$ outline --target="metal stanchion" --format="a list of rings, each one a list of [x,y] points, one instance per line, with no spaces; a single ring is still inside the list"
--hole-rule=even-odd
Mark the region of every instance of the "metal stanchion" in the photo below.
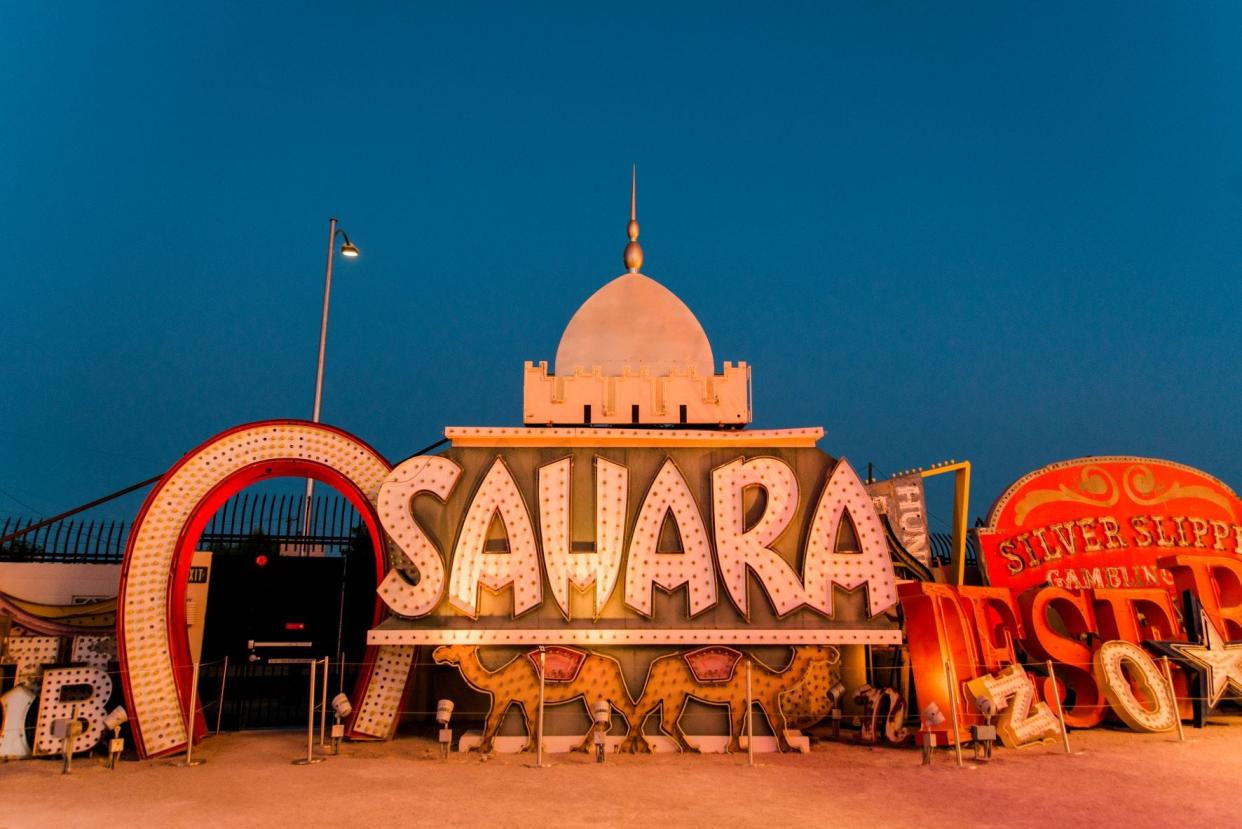
[[[607,733],[610,729],[611,721],[611,705],[607,700],[600,698],[591,707],[593,725],[592,734],[596,757],[596,762],[601,764],[605,762],[606,744]]]
[[[223,666],[220,685],[219,695],[217,705],[217,719],[214,734],[219,735],[221,729],[222,711],[225,688],[227,678],[229,661],[228,655],[226,654],[223,661]]]
[[[187,744],[185,760],[179,765],[190,767],[200,765],[206,761],[193,759],[194,734],[197,710],[197,692],[200,668],[200,663],[196,660],[193,664],[189,708],[187,720]]]
[[[449,756],[452,742],[452,732],[449,725],[454,707],[453,700],[442,699],[437,702],[436,719],[437,723],[440,727],[438,735],[438,741],[440,749],[440,760],[447,760]]]
[[[539,689],[538,717],[537,728],[537,766],[543,767],[545,693],[546,655],[546,646],[539,645],[539,678],[540,682]]]
[[[1177,700],[1175,688],[1171,672],[1170,662],[1167,656],[1161,656],[1162,668],[1173,704],[1175,720],[1176,721],[1179,740],[1185,742],[1184,729],[1179,711],[1177,705]]]
[[[747,727],[748,759],[749,766],[754,767],[753,716],[752,673],[751,659],[746,660],[747,716],[746,727]]]
[[[921,733],[922,737],[922,748],[923,754],[922,765],[927,766],[932,765],[934,751],[937,741],[933,728],[943,725],[945,718],[943,713],[937,703],[932,700],[921,713],[922,727]]]
[[[70,718],[64,722],[64,731],[62,743],[63,757],[62,774],[71,774],[72,760],[75,738],[82,733],[81,724],[77,717],[77,703],[71,706]]]
[[[946,680],[950,695],[950,703],[957,765],[962,768],[963,762],[958,713],[958,691],[951,662],[947,660],[944,664]]]
[[[911,668],[909,651],[908,647],[903,646],[900,650],[901,657],[901,666],[900,671],[902,690],[902,699],[907,701],[912,699],[911,692]]]
[[[326,750],[325,734],[326,724],[327,693],[328,689],[329,669],[329,657],[325,656],[323,662],[322,692],[320,702],[320,747],[321,751]]]
[[[1046,665],[1048,672],[1051,685],[1050,694],[1056,705],[1056,711],[1060,726],[1064,750],[1067,755],[1072,753],[1070,748],[1064,714],[1059,691],[1052,660],[1047,660]]]
[[[121,726],[128,721],[128,715],[123,707],[118,706],[105,716],[103,723],[105,729],[111,730],[112,736],[108,743],[108,760],[106,766],[110,770],[115,769],[118,760],[124,749],[124,741],[120,734]]]
[[[300,765],[310,765],[324,761],[324,757],[317,757],[313,756],[314,732],[314,718],[316,683],[316,670],[319,660],[312,659],[310,660],[295,660],[308,663],[310,667],[309,682],[307,741],[306,757],[293,760],[291,764]]]

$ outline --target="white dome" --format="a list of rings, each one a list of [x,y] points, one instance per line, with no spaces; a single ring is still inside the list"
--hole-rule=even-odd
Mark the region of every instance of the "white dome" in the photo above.
[[[678,297],[659,283],[640,273],[623,274],[600,288],[576,312],[565,329],[556,354],[555,371],[557,375],[572,375],[577,365],[588,371],[598,365],[606,376],[619,376],[627,366],[636,371],[645,366],[653,376],[667,375],[675,368],[683,371],[692,368],[702,377],[714,375],[714,362],[710,342],[696,317]]]

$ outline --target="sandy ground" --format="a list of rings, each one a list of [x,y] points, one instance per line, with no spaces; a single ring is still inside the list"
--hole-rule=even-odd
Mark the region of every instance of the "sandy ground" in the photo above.
[[[483,758],[472,754],[439,761],[433,741],[410,737],[383,744],[346,744],[339,755],[309,768],[289,764],[306,746],[297,734],[286,732],[222,735],[205,741],[195,752],[208,762],[192,769],[162,761],[126,762],[110,772],[99,758],[79,758],[71,775],[62,777],[58,760],[0,763],[0,827],[135,825],[155,827],[228,826],[246,827],[409,826],[713,826],[744,825],[1025,826],[1074,825],[1148,827],[1176,825],[1235,826],[1242,822],[1242,719],[1216,721],[1179,744],[1175,735],[1145,735],[1102,729],[1071,734],[1072,756],[1053,746],[999,751],[991,764],[956,768],[950,754],[939,754],[932,768],[921,767],[917,750],[873,749],[832,742],[817,743],[810,755],[759,755],[757,768],[748,768],[746,755],[609,756],[604,766],[583,755],[552,755],[550,768],[533,768],[533,754]]]

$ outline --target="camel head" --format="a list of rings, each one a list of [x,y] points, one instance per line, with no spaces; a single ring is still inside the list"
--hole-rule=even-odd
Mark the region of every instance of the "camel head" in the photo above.
[[[433,659],[436,664],[459,664],[478,648],[474,646],[452,645],[444,645],[436,648],[432,653]]]

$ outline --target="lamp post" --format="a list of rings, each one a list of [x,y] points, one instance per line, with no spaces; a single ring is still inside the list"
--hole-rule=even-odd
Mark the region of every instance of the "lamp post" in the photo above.
[[[327,329],[336,239],[338,235],[342,238],[341,255],[346,258],[355,258],[359,256],[359,250],[350,240],[346,232],[337,226],[337,220],[334,216],[330,221],[330,229],[326,268],[324,293],[318,355],[315,392],[312,420],[315,424],[320,422]],[[313,512],[314,479],[307,478],[302,526],[303,546],[303,555],[309,555],[309,542]]]

